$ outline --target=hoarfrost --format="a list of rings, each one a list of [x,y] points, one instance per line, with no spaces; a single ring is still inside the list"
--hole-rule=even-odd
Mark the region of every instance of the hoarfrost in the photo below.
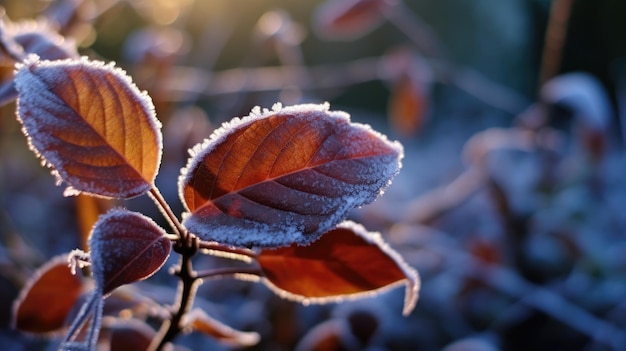
[[[100,216],[93,228],[89,241],[91,250],[92,268],[92,273],[98,289],[104,294],[108,294],[113,289],[120,285],[147,278],[156,272],[166,260],[170,252],[169,240],[165,241],[166,235],[165,231],[161,228],[151,219],[139,213],[133,212],[120,208],[115,208]],[[154,271],[145,271],[155,267]]]
[[[383,251],[389,258],[393,260],[405,277],[405,279],[376,289],[347,295],[342,295],[323,297],[307,297],[284,290],[273,284],[268,278],[262,278],[262,282],[267,285],[270,289],[280,297],[301,303],[304,305],[315,304],[338,303],[347,300],[354,300],[364,298],[374,297],[380,294],[388,291],[398,286],[405,285],[406,290],[403,311],[403,315],[407,316],[412,312],[417,303],[420,286],[420,279],[417,271],[408,265],[401,256],[384,241],[380,233],[376,232],[368,232],[362,225],[349,221],[345,221],[335,227],[348,229],[363,239],[367,242],[375,245]]]
[[[89,79],[98,79],[108,74],[112,75],[128,99],[139,106],[144,115],[138,116],[115,116],[103,114],[103,119],[122,118],[128,124],[136,122],[130,118],[141,118],[152,131],[158,152],[156,159],[156,169],[152,173],[156,174],[161,157],[162,137],[160,132],[161,124],[156,118],[153,105],[148,95],[138,89],[124,71],[115,67],[113,63],[108,64],[83,58],[76,60],[40,61],[36,55],[30,55],[25,61],[16,67],[15,82],[18,93],[17,118],[21,122],[30,147],[36,155],[42,159],[46,166],[53,168],[53,174],[61,179],[70,186],[65,194],[72,195],[82,192],[103,196],[126,198],[140,195],[150,189],[153,179],[143,179],[140,171],[127,161],[123,153],[109,151],[111,147],[104,138],[78,114],[76,107],[79,101],[77,90],[73,98],[69,93],[64,99],[75,99],[75,101],[65,101],[53,90],[57,88],[66,89],[76,88],[76,83],[69,77],[69,72],[84,72],[96,76]],[[103,165],[125,168],[113,176],[106,177]],[[142,140],[128,140],[126,143],[139,150],[143,149]],[[118,102],[120,97],[113,97]]]
[[[191,231],[203,239],[241,246],[276,247],[295,243],[308,245],[345,218],[350,210],[371,202],[380,195],[399,171],[403,154],[402,146],[396,142],[389,142],[386,137],[372,130],[369,126],[350,122],[348,113],[329,110],[329,104],[308,104],[285,107],[276,103],[271,110],[254,108],[250,115],[224,124],[207,139],[190,151],[191,156],[179,179],[179,195],[189,214],[185,215],[183,224]],[[245,131],[254,124],[273,117],[261,134],[246,135]],[[241,156],[238,147],[248,147],[253,142],[254,153]],[[310,158],[293,160],[293,156]],[[241,157],[249,157],[242,165]]]

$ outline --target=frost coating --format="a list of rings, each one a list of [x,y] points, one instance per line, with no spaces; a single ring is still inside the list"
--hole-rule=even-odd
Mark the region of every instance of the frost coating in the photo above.
[[[286,107],[276,104],[271,110],[255,108],[248,117],[234,119],[217,130],[207,140],[191,149],[191,156],[179,179],[179,192],[181,199],[189,213],[184,215],[184,226],[203,239],[241,246],[272,247],[311,243],[344,219],[350,210],[371,202],[384,191],[400,168],[403,151],[401,145],[372,130],[369,126],[350,122],[348,113],[329,110],[329,104],[319,105],[309,104]]]
[[[395,263],[397,267],[404,275],[405,279],[371,290],[344,295],[317,297],[304,296],[293,292],[288,291],[276,285],[268,278],[263,278],[260,280],[278,295],[283,298],[299,302],[305,305],[314,304],[322,304],[340,302],[347,300],[352,300],[369,297],[373,297],[404,284],[406,287],[403,315],[408,316],[416,306],[420,285],[420,279],[417,271],[408,265],[401,256],[388,245],[377,232],[368,232],[362,225],[349,221],[345,221],[336,227],[338,229],[347,229],[367,242],[376,246],[390,259]],[[333,235],[333,233],[329,233],[325,235]]]
[[[165,231],[149,218],[141,214],[118,208],[111,210],[100,217],[94,226],[89,241],[91,252],[91,261],[92,273],[98,290],[105,296],[114,289],[122,285],[145,279],[157,272],[169,257],[171,246],[169,239],[167,239]]]
[[[123,70],[102,62],[88,61],[85,57],[78,60],[40,61],[36,55],[30,55],[23,63],[17,66],[15,81],[18,93],[17,116],[22,125],[30,147],[46,166],[53,168],[52,174],[69,185],[66,195],[84,192],[107,197],[127,198],[139,195],[150,189],[160,164],[162,144],[161,126],[155,115],[151,100],[145,92],[140,92]]]
[[[3,31],[3,36],[5,41],[10,40],[14,41],[22,50],[21,54],[35,54],[43,59],[50,60],[58,60],[72,58],[77,59],[79,55],[76,49],[76,45],[74,41],[70,39],[68,40],[64,37],[56,32],[54,28],[46,21],[31,21],[30,20],[17,22],[3,22],[0,26]]]

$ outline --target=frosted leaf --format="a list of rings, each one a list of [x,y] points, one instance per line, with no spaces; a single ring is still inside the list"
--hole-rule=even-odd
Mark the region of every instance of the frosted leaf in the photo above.
[[[164,230],[149,218],[141,214],[121,209],[113,209],[100,217],[94,226],[89,242],[91,250],[91,261],[92,273],[98,290],[105,296],[119,286],[148,278],[160,269],[169,256],[171,244]]]
[[[78,59],[79,55],[77,51],[75,43],[71,39],[69,40],[55,31],[46,21],[21,21],[19,22],[6,23],[6,36],[10,38],[22,48],[24,54],[36,54],[42,59],[49,60]]]
[[[613,113],[609,97],[601,82],[596,78],[588,73],[580,72],[574,72],[555,77],[544,84],[541,89],[541,96],[544,101],[556,104],[562,104],[572,109],[573,115],[591,127],[601,130],[605,130],[610,125]]]
[[[275,247],[289,245],[293,243],[308,244],[343,220],[352,209],[371,202],[384,191],[400,168],[403,149],[399,143],[391,142],[368,126],[350,122],[347,113],[328,110],[328,105],[300,105],[282,108],[278,103],[270,110],[254,109],[250,116],[234,119],[213,133],[209,139],[194,148],[187,166],[182,170],[179,182],[180,196],[189,213],[184,216],[184,226],[204,240],[239,246]]]
[[[68,315],[76,303],[89,286],[82,276],[73,273],[68,265],[68,254],[62,254],[51,259],[34,273],[26,283],[15,302],[12,311],[12,327],[18,330],[39,335],[50,335],[61,332],[65,324]]]
[[[67,40],[59,34],[45,21],[30,21],[10,22],[5,17],[0,20],[0,52],[0,61],[5,61],[7,66],[12,67],[15,62],[19,62],[29,54],[35,54],[44,59],[50,60],[71,59],[76,59],[80,56],[77,51],[75,43],[71,40]],[[4,105],[14,100],[18,95],[12,75],[8,75],[0,85],[0,106]]]
[[[263,281],[281,297],[298,301],[305,304],[339,302],[343,300],[373,296],[402,284],[406,285],[405,300],[403,314],[408,315],[413,309],[417,301],[420,282],[417,272],[406,263],[399,254],[386,244],[379,233],[369,232],[362,226],[347,220],[324,235],[317,241],[307,246],[292,245],[284,248],[262,250],[258,255],[258,262],[264,274]]]
[[[151,188],[158,170],[161,157],[162,139],[159,122],[156,118],[151,100],[147,94],[140,92],[124,71],[109,64],[82,59],[78,60],[41,61],[35,56],[30,56],[17,69],[15,81],[18,92],[17,114],[31,148],[48,166],[53,168],[53,174],[69,185],[68,194],[83,192],[106,197],[128,198],[142,194]]]

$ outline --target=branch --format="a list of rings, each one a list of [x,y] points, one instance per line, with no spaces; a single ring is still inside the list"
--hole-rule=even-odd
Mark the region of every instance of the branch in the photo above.
[[[546,31],[539,81],[540,86],[550,79],[558,74],[561,61],[562,53],[567,31],[567,26],[571,11],[573,0],[553,0],[550,11],[550,15]]]
[[[200,241],[199,246],[200,249],[208,251],[207,253],[222,257],[236,259],[249,262],[257,257],[256,253],[252,250],[244,248],[232,247],[213,242]]]
[[[462,250],[451,246],[455,244],[442,234],[443,244],[433,244],[432,240],[428,243],[429,248],[439,252],[450,259],[449,263],[456,273],[476,279],[480,279],[489,286],[501,292],[518,299],[518,303],[522,304],[540,311],[599,343],[606,345],[616,351],[626,349],[626,332],[613,324],[597,317],[551,290],[538,286],[526,280],[514,271],[503,266],[491,265],[479,260]]]
[[[179,286],[175,308],[177,309],[170,319],[164,321],[159,332],[148,349],[152,351],[162,351],[166,345],[173,340],[180,334],[184,327],[181,323],[183,317],[190,309],[193,304],[199,280],[195,271],[193,270],[191,258],[196,254],[199,248],[199,239],[194,235],[185,231],[183,237],[174,244],[173,250],[181,255],[180,263],[175,274],[180,278]]]

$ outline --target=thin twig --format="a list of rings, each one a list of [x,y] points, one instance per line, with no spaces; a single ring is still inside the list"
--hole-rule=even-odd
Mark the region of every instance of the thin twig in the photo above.
[[[517,92],[506,86],[493,81],[473,69],[452,63],[447,56],[445,48],[432,28],[401,1],[396,1],[383,12],[387,20],[405,35],[425,57],[430,63],[435,74],[435,78],[441,82],[451,84],[490,105],[514,115],[518,114],[525,107],[529,104],[527,99]]]
[[[573,0],[553,0],[550,11],[550,15],[545,35],[545,39],[541,66],[539,80],[540,87],[547,81],[558,74],[561,63],[562,53],[567,31],[567,26],[571,11]]]
[[[190,309],[193,304],[199,280],[196,273],[193,269],[192,262],[192,258],[197,252],[199,248],[199,239],[194,235],[184,231],[184,236],[174,244],[174,251],[180,254],[180,264],[177,269],[176,274],[180,279],[175,307],[176,311],[169,320],[164,321],[158,334],[153,340],[148,350],[161,351],[170,342],[176,338],[185,327],[181,324],[183,317]]]
[[[150,190],[149,194],[172,228],[178,236],[181,239],[185,234],[187,232],[169,206],[157,188],[153,186]]]
[[[260,269],[256,268],[250,268],[246,269],[234,267],[229,267],[225,268],[221,268],[205,270],[197,272],[197,278],[217,278],[230,277],[240,275],[255,276],[259,277],[263,275]]]
[[[526,280],[514,271],[503,266],[488,264],[477,259],[463,250],[454,247],[455,243],[447,239],[447,235],[442,234],[438,237],[445,240],[440,244],[433,244],[432,239],[429,243],[429,249],[440,253],[449,258],[449,264],[455,273],[470,277],[475,279],[479,279],[489,286],[501,292],[518,299],[518,303],[538,310],[598,342],[608,346],[615,351],[626,349],[626,332],[610,322],[600,319],[582,308],[572,303],[554,291],[536,285]]]
[[[200,249],[210,250],[223,252],[223,253],[239,255],[247,257],[251,259],[256,259],[256,253],[252,250],[244,248],[232,247],[227,246],[217,243],[212,242],[200,241],[199,246]]]

